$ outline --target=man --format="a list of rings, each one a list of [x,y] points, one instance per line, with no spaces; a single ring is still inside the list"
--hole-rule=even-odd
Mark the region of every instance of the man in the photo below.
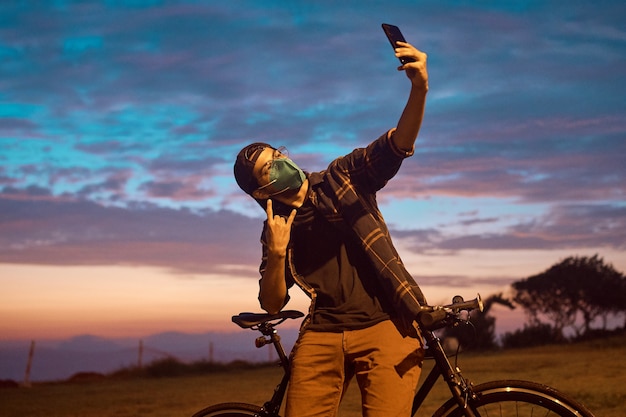
[[[265,143],[247,145],[237,156],[234,171],[238,185],[264,207],[267,215],[261,240],[263,249],[259,298],[262,308],[271,314],[280,311],[289,300],[288,289],[295,283],[312,299],[309,314],[303,323],[300,335],[292,352],[292,371],[286,406],[286,417],[335,416],[341,399],[351,379],[355,376],[361,390],[363,415],[369,417],[409,416],[413,396],[421,370],[424,351],[420,335],[414,321],[425,299],[398,256],[376,202],[376,194],[397,172],[404,158],[411,156],[423,117],[428,86],[426,55],[408,43],[398,42],[394,55],[415,60],[397,68],[404,71],[411,82],[409,98],[396,127],[367,146],[335,160],[324,171],[305,174],[297,165],[278,150]]]

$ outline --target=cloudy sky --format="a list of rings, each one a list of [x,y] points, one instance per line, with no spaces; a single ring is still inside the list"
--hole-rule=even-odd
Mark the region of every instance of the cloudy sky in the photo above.
[[[229,316],[240,311],[257,311],[258,243],[264,212],[237,188],[231,173],[234,156],[248,142],[260,140],[287,147],[291,156],[307,171],[323,169],[333,158],[366,144],[396,124],[410,87],[379,25],[385,21],[400,26],[409,42],[428,53],[430,85],[425,119],[415,153],[378,197],[400,254],[431,302],[443,302],[458,293],[468,297],[502,291],[509,283],[540,272],[568,256],[598,254],[622,272],[626,271],[626,60],[625,2],[621,1],[340,1],[230,1],[84,1],[2,2],[0,12],[0,339],[45,339],[88,333],[104,336],[139,336],[163,330],[200,331],[233,327]],[[305,308],[307,300],[296,295],[289,308]]]

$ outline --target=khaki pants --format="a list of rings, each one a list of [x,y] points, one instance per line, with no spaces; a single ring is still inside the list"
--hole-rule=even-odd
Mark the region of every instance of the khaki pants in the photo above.
[[[420,374],[424,354],[423,343],[420,339],[402,336],[391,321],[385,321],[369,328],[338,333],[305,331],[300,336],[293,350],[291,378],[286,403],[286,417],[296,417],[319,416],[329,417],[336,416],[340,401],[351,379],[355,377],[360,388],[362,399],[362,411],[364,417],[379,417],[410,416],[413,398]]]

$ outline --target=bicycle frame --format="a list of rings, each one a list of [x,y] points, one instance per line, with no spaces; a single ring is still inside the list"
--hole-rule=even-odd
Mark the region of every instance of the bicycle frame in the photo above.
[[[412,415],[416,413],[441,375],[443,377],[458,405],[463,409],[467,417],[476,417],[469,404],[474,397],[473,391],[468,381],[462,377],[458,368],[453,368],[448,359],[438,337],[431,330],[422,330],[424,340],[436,363],[423,382],[414,397]],[[269,322],[263,322],[256,327],[264,336],[257,338],[255,344],[258,348],[271,343],[277,352],[281,366],[284,370],[284,374],[279,384],[275,387],[274,392],[270,400],[264,403],[261,413],[262,416],[277,416],[285,395],[290,375],[290,361],[283,348],[274,326],[280,323],[273,324]]]
[[[435,365],[420,386],[414,397],[413,406],[411,415],[415,415],[441,375],[443,377],[458,405],[465,410],[466,417],[475,417],[475,414],[469,406],[470,402],[469,399],[475,397],[470,383],[462,377],[458,368],[453,368],[448,359],[438,337],[430,330],[422,331],[428,350],[432,355],[435,361]]]
[[[595,417],[592,413],[577,401],[551,387],[530,381],[508,380],[488,381],[475,386],[462,376],[459,368],[451,364],[439,340],[434,331],[441,328],[450,327],[469,321],[469,315],[463,318],[460,312],[476,309],[482,311],[482,302],[479,297],[467,302],[457,295],[449,306],[424,306],[416,319],[418,323],[429,354],[435,360],[435,365],[420,385],[414,397],[412,415],[416,414],[441,375],[453,396],[439,407],[434,414],[438,416],[455,416],[476,417],[482,415],[502,416],[519,415],[553,415],[563,417]],[[284,351],[275,327],[287,319],[294,319],[305,315],[299,311],[287,310],[274,314],[242,313],[233,317],[233,321],[241,327],[260,331],[264,335],[256,339],[256,346],[261,347],[269,344],[273,345],[279,357],[284,373],[271,398],[261,407],[254,404],[235,402],[227,402],[211,405],[195,413],[193,417],[278,417],[290,377],[290,359]]]
[[[290,377],[290,361],[284,350],[280,341],[280,337],[274,327],[276,325],[268,322],[260,323],[257,328],[264,336],[257,338],[255,342],[256,347],[259,348],[267,344],[272,344],[278,355],[280,364],[284,371],[284,375],[278,385],[275,387],[274,392],[270,400],[264,403],[260,415],[270,417],[279,415],[279,411],[284,398]],[[277,324],[281,323],[284,319]]]

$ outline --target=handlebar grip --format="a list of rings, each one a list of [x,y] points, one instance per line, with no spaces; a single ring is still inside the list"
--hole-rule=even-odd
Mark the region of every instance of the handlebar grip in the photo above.
[[[446,311],[442,309],[438,309],[431,311],[423,311],[418,314],[418,319],[420,323],[427,328],[431,327],[437,323],[445,319],[447,315]]]
[[[484,305],[480,294],[477,294],[477,297],[475,299],[468,301],[464,301],[461,296],[457,296],[453,299],[453,303],[444,307],[459,311],[464,310],[470,311],[476,309],[477,309],[481,312],[485,311],[484,310]]]
[[[468,301],[460,303],[453,304],[448,307],[455,309],[456,310],[465,310],[470,311],[468,310],[479,309],[482,313],[482,306],[476,301],[478,300],[470,300],[472,301]]]

